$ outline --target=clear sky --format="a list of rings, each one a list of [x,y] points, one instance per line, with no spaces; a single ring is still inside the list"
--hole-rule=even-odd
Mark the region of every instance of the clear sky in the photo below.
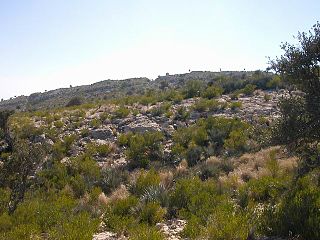
[[[274,57],[282,53],[278,45],[286,41],[292,42],[298,31],[308,31],[320,18],[320,0],[270,0],[266,1],[246,0],[85,0],[0,0],[0,98],[8,98],[15,95],[29,95],[30,93],[64,87],[89,84],[106,79],[120,79],[145,76],[153,79],[166,73],[183,73],[189,70],[241,70],[245,68],[249,70],[264,69],[268,66],[266,56]]]

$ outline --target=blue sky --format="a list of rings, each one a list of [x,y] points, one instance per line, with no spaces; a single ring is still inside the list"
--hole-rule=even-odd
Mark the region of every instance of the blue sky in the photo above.
[[[299,31],[307,31],[319,20],[320,0],[277,0],[262,1],[246,0],[131,0],[53,0],[0,0],[0,84],[0,98],[5,98],[58,88],[92,83],[106,79],[120,79],[144,76],[151,78],[168,73],[183,73],[189,70],[204,70],[217,71],[221,68],[225,70],[246,70],[266,69],[268,60],[265,56],[275,57],[282,53],[279,47],[282,41],[294,42],[293,36]]]

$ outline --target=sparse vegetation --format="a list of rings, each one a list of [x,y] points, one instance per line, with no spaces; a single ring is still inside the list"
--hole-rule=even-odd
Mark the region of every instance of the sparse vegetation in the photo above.
[[[179,220],[184,221],[185,226],[176,228],[175,234],[188,239],[266,239],[265,237],[303,240],[320,238],[320,180],[319,119],[320,114],[319,63],[319,42],[320,25],[316,24],[309,34],[299,34],[298,39],[300,46],[284,44],[285,56],[270,62],[277,75],[260,71],[231,74],[218,73],[207,78],[190,80],[183,75],[177,77],[179,84],[170,81],[150,82],[136,86],[125,81],[118,85],[123,91],[117,95],[107,94],[105,99],[89,100],[72,98],[66,107],[34,111],[0,112],[0,239],[92,239],[93,234],[99,231],[109,231],[119,236],[125,236],[131,239],[167,239],[165,225]],[[274,119],[275,103],[279,95],[274,89],[285,87],[295,90],[280,100],[279,107],[280,115]],[[259,115],[256,107],[249,117],[244,115],[252,99],[259,99],[259,107],[264,107],[271,115]]]

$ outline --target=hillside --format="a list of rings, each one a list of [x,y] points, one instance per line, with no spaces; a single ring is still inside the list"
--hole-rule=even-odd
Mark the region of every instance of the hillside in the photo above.
[[[251,240],[303,240],[320,238],[320,152],[319,148],[320,130],[320,94],[318,56],[312,52],[318,50],[320,27],[319,23],[315,28],[318,35],[300,39],[302,47],[285,45],[286,55],[271,62],[271,67],[276,74],[261,71],[249,72],[192,72],[183,74],[160,76],[154,81],[144,78],[129,79],[120,81],[109,80],[90,85],[39,93],[2,102],[0,114],[0,239],[87,240],[185,240],[192,239]]]
[[[211,219],[214,208],[204,205],[216,200],[229,209],[226,213],[217,209],[220,218],[226,225],[231,213],[240,202],[233,206],[228,201],[241,201],[242,195],[232,193],[232,189],[246,189],[244,194],[251,199],[251,194],[263,194],[247,187],[274,176],[281,186],[287,186],[289,179],[282,177],[284,172],[292,174],[298,160],[279,147],[269,148],[270,126],[280,115],[277,101],[288,94],[274,75],[257,71],[253,72],[224,72],[220,73],[198,72],[160,77],[153,81],[145,79],[134,79],[119,81],[104,81],[92,85],[52,91],[40,94],[33,94],[27,98],[27,104],[40,109],[32,112],[20,107],[9,119],[8,126],[11,139],[19,139],[19,148],[14,144],[11,156],[8,143],[4,137],[0,145],[2,167],[7,171],[24,172],[9,180],[3,180],[5,184],[16,184],[24,199],[16,198],[16,205],[9,201],[9,209],[15,209],[12,216],[2,215],[0,219],[6,227],[2,236],[14,239],[21,235],[13,227],[31,223],[23,233],[46,234],[60,238],[74,232],[74,227],[65,225],[61,230],[59,224],[68,224],[63,218],[75,224],[78,239],[108,240],[113,239],[186,239],[199,235],[216,236],[201,218]],[[247,217],[241,212],[238,220],[233,218],[231,228],[236,230],[241,223],[241,229],[236,235],[243,239],[251,228],[246,222]],[[82,105],[63,107],[74,96],[81,96],[84,101]],[[5,212],[7,198],[11,194],[3,187],[3,195],[0,211]],[[55,216],[61,207],[67,210],[60,216]],[[3,103],[3,106],[15,106],[12,100]],[[37,213],[52,220],[39,220]],[[28,212],[29,220],[21,216]],[[78,229],[81,224],[87,225],[82,230]],[[254,205],[250,211],[254,211],[259,205]],[[200,206],[194,205],[193,201],[199,202]],[[43,196],[47,202],[40,201]]]
[[[255,72],[212,72],[206,71],[204,72],[198,71],[184,74],[180,74],[161,76],[154,80],[152,80],[145,78],[136,78],[121,80],[106,80],[89,85],[58,89],[40,93],[34,93],[29,96],[20,96],[6,100],[0,102],[0,110],[8,109],[15,110],[30,110],[45,109],[65,106],[72,97],[80,97],[87,101],[98,99],[112,99],[112,98],[143,93],[149,89],[157,90],[168,87],[173,88],[177,88],[183,85],[187,81],[196,79],[207,82],[214,81],[218,78],[223,76],[224,77],[242,79],[249,79]]]

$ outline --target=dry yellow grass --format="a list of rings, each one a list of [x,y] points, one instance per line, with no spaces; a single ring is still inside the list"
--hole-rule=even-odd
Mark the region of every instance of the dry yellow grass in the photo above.
[[[188,164],[186,160],[184,158],[176,168],[175,171],[175,175],[180,176],[187,174],[188,170]]]
[[[229,177],[236,178],[239,183],[245,182],[252,178],[256,179],[268,175],[274,175],[278,172],[285,173],[291,173],[296,166],[298,158],[296,157],[288,157],[281,147],[278,146],[265,149],[255,153],[247,153],[238,158],[231,159],[234,166],[234,170],[229,173]]]
[[[173,179],[174,177],[172,171],[163,171],[159,173],[160,179],[161,184],[166,188],[168,188],[172,187],[173,183]]]
[[[107,205],[116,201],[119,200],[127,198],[129,195],[129,193],[127,189],[124,185],[120,185],[119,187],[110,194],[111,195],[107,197],[100,194],[99,198],[99,202],[100,201],[106,205]]]

